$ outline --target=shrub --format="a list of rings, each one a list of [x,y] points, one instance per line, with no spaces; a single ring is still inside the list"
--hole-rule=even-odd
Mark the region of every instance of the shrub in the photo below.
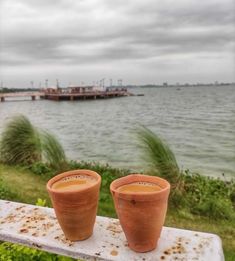
[[[70,261],[74,260],[74,259],[66,257],[53,254],[35,249],[34,249],[19,245],[6,242],[0,244],[0,261],[17,261],[15,260],[24,261]]]
[[[52,176],[54,172],[48,165],[42,162],[36,162],[32,164],[28,167],[33,173],[40,175],[47,175]]]
[[[214,196],[215,197],[211,196],[213,197],[210,197],[206,200],[201,203],[196,205],[193,209],[192,212],[211,218],[216,219],[225,219],[232,220],[235,216],[234,214],[232,205],[230,201],[223,198],[218,198]]]
[[[8,124],[2,134],[1,145],[1,159],[4,163],[11,164],[30,164],[33,162],[41,160],[41,144],[40,140],[39,133],[32,125],[28,119],[24,116],[20,115],[13,118]]]
[[[115,178],[127,175],[129,172],[129,170],[125,169],[114,168],[112,167],[108,164],[103,164],[96,162],[91,162],[79,161],[81,162],[75,161],[68,161],[69,169],[89,169],[95,171],[101,175],[102,177],[103,173],[107,173],[115,179]]]
[[[49,166],[57,171],[62,171],[67,168],[66,158],[65,153],[62,146],[56,138],[51,134],[45,131],[41,131],[34,127],[26,117],[22,115],[14,117],[7,125],[3,132],[2,137],[0,143],[0,153],[1,161],[8,164],[17,164],[30,165],[39,162],[43,161],[49,164]]]
[[[51,134],[47,132],[43,131],[41,134],[42,152],[43,157],[45,160],[49,165],[52,168],[59,171],[63,171],[67,169],[68,166],[67,165],[65,153],[62,146],[56,138]]]
[[[36,204],[38,206],[45,207],[47,202],[46,203],[46,199],[44,199],[38,198]]]
[[[159,137],[146,127],[143,126],[138,128],[136,132],[140,145],[140,147],[143,153],[143,158],[147,163],[149,168],[149,172],[164,178],[169,181],[172,185],[176,185],[178,182],[180,174],[180,171],[174,154],[166,143],[162,141]]]
[[[221,180],[199,175],[200,174],[192,174],[188,171],[183,175],[184,183],[184,192],[183,196],[191,213],[198,214],[212,218],[217,219],[221,218],[231,220],[235,217],[235,213],[233,203],[231,197],[235,191],[235,186],[234,181],[226,182]]]

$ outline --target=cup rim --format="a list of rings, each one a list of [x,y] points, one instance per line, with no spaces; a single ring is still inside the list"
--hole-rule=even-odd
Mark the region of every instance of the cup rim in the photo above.
[[[151,200],[155,200],[155,197],[159,197],[164,194],[168,191],[170,191],[170,183],[166,180],[157,176],[152,176],[143,174],[133,173],[132,174],[119,178],[113,181],[110,185],[110,189],[112,193],[112,194],[116,194],[120,197],[126,199],[132,200],[134,198],[140,201]],[[161,189],[162,190],[151,192],[142,192],[134,193],[136,192],[131,193],[121,192],[117,190],[120,186],[126,185],[134,182],[138,182],[139,181],[143,181],[148,182],[155,183],[159,185],[159,182],[165,186]]]
[[[101,176],[96,172],[91,170],[85,169],[75,169],[77,170],[72,170],[61,173],[53,177],[47,182],[46,187],[49,192],[51,192],[59,194],[70,194],[78,192],[83,192],[87,190],[89,190],[101,183]],[[60,191],[52,188],[52,185],[59,180],[65,177],[70,176],[76,175],[78,174],[82,174],[92,176],[96,178],[97,179],[95,183],[88,187],[81,189],[77,190],[65,191]]]

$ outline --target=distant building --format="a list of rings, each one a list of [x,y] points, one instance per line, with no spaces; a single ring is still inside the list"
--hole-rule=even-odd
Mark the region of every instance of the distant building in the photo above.
[[[168,85],[167,81],[166,83],[165,81],[163,84],[164,87],[167,87]]]
[[[71,86],[69,87],[64,88],[60,87],[50,87],[45,89],[44,92],[53,94],[52,93],[56,94],[63,93],[61,94],[70,93],[74,94],[77,93],[84,93],[96,91],[94,90],[94,86]]]
[[[67,89],[69,93],[83,93],[90,92],[94,91],[94,86],[75,86],[73,87],[69,87],[65,89]]]

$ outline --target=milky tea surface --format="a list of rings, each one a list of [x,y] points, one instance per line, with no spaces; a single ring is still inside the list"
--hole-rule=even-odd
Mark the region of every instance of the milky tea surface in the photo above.
[[[88,175],[72,175],[63,178],[52,184],[52,189],[54,189],[60,191],[75,191],[90,187],[92,185],[96,182],[96,178],[93,177]]]
[[[135,182],[121,186],[117,189],[118,192],[131,193],[141,193],[146,192],[146,193],[150,192],[154,192],[162,190],[162,188],[158,185],[154,183],[146,182]]]

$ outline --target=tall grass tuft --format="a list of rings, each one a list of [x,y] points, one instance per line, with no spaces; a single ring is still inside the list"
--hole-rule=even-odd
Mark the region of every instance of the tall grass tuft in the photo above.
[[[30,164],[36,161],[41,161],[41,145],[40,136],[38,131],[30,122],[24,115],[20,115],[14,117],[7,125],[4,131],[3,130],[0,146],[1,144],[0,150],[1,154],[1,161],[8,164]]]
[[[17,164],[30,165],[39,162],[43,161],[49,164],[50,167],[58,171],[64,170],[66,166],[66,158],[65,153],[62,146],[56,138],[51,134],[45,131],[41,131],[32,125],[28,119],[24,115],[20,115],[14,117],[7,125],[3,132],[0,143],[0,159],[3,163],[10,164]]]
[[[56,170],[60,170],[61,171],[67,168],[66,158],[64,150],[62,146],[56,138],[51,134],[47,132],[43,131],[41,135],[42,149],[42,155],[44,160],[48,163],[50,167]]]
[[[137,135],[143,155],[143,159],[147,162],[150,168],[149,170],[153,175],[157,175],[162,177],[166,179],[173,184],[175,184],[178,182],[180,175],[180,171],[174,154],[166,143],[161,140],[157,135],[147,128],[143,126],[137,128]]]
[[[233,181],[229,182],[224,182],[218,179],[214,179],[196,174],[191,173],[187,170],[184,171],[179,169],[175,156],[166,143],[162,141],[159,137],[150,130],[145,127],[139,127],[137,130],[137,137],[138,137],[145,161],[148,163],[150,173],[155,174],[164,178],[170,182],[172,188],[169,202],[173,208],[181,211],[185,211],[215,219],[221,219],[234,220],[235,215],[233,203],[234,188],[235,188]]]

